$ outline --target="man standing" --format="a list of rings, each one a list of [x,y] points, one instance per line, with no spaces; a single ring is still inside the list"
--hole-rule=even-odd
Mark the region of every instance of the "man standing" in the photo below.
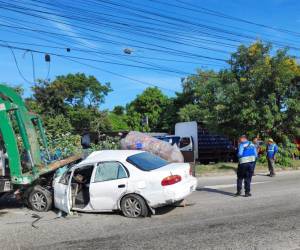
[[[239,146],[238,153],[239,163],[237,173],[237,191],[236,196],[240,196],[241,194],[243,179],[244,181],[245,197],[250,197],[251,195],[250,190],[251,192],[251,182],[254,170],[256,158],[257,158],[257,152],[255,147],[253,143],[249,141],[245,135],[244,135],[239,138]]]
[[[257,157],[255,163],[253,175],[254,176],[256,175],[255,172],[256,163],[258,159],[260,150],[259,138],[257,137],[256,136],[253,140],[253,143],[256,149],[257,155]]]
[[[275,169],[274,171],[275,166],[276,154],[278,151],[278,146],[274,143],[273,139],[270,138],[268,141],[266,153],[267,153],[267,157],[269,172],[270,172],[269,176],[272,177],[276,176],[275,175]]]

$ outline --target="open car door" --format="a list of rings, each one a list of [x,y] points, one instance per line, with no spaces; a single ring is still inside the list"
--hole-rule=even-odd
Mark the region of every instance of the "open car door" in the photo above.
[[[67,171],[60,177],[58,177],[58,180],[55,180],[54,187],[54,204],[56,208],[68,214],[70,213],[72,205],[71,188],[71,181],[74,171]]]

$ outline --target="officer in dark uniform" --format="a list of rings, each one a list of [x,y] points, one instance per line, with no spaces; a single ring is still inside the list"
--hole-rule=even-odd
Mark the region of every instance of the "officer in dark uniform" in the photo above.
[[[247,137],[243,134],[239,139],[240,144],[239,145],[238,155],[239,163],[237,173],[237,191],[236,196],[240,196],[241,194],[243,179],[244,181],[245,197],[250,197],[251,195],[250,190],[251,192],[251,183],[256,161],[257,156],[257,152],[254,144],[250,141],[248,141]]]

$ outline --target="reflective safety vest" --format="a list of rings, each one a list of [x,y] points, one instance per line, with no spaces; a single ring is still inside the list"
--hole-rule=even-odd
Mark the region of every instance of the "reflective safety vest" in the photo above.
[[[270,158],[274,158],[275,155],[278,151],[278,146],[274,143],[270,144],[267,146],[267,157]]]
[[[239,160],[239,164],[247,163],[251,162],[255,162],[257,157],[257,151],[255,146],[252,142],[246,141],[248,142],[241,143],[239,146],[239,150],[238,154]]]

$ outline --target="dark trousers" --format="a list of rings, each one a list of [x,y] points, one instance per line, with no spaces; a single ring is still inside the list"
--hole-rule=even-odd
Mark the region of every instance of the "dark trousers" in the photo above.
[[[244,185],[245,191],[246,193],[250,193],[251,189],[251,183],[254,170],[255,166],[255,162],[249,162],[251,163],[247,163],[239,164],[237,172],[237,190],[239,193],[242,189],[242,184],[244,179]]]
[[[270,173],[270,175],[275,175],[275,169],[274,171],[275,165],[275,160],[272,158],[267,157],[269,171]]]

